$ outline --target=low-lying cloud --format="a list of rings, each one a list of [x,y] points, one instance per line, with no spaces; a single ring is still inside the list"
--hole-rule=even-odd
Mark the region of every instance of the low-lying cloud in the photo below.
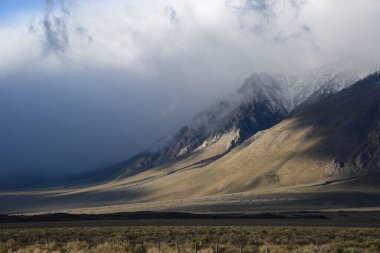
[[[18,170],[52,171],[58,173],[88,170],[125,159],[171,133],[190,120],[195,113],[237,89],[244,79],[253,72],[281,72],[288,74],[302,72],[320,65],[347,60],[371,60],[379,63],[380,30],[376,28],[380,21],[380,3],[376,0],[361,1],[351,0],[264,0],[236,0],[184,1],[171,0],[155,1],[147,0],[131,1],[113,0],[107,1],[97,0],[61,1],[45,0],[45,9],[30,11],[0,24],[0,116],[2,120],[0,127],[0,174]]]

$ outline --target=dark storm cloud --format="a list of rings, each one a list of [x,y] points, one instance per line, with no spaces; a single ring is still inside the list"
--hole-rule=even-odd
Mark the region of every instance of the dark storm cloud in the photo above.
[[[177,125],[170,126],[170,122],[162,122],[155,108],[162,108],[167,96],[156,87],[147,87],[146,83],[150,81],[132,74],[107,71],[101,69],[97,73],[91,72],[79,74],[69,73],[64,73],[57,75],[31,73],[21,76],[9,76],[0,80],[0,117],[3,121],[0,125],[0,189],[6,187],[25,185],[29,183],[74,174],[93,169],[104,167],[127,159],[136,153],[148,147],[158,138],[167,135],[185,122],[179,120]],[[128,80],[124,86],[118,80]],[[18,176],[21,172],[25,177]]]
[[[60,5],[60,13],[55,15],[54,9],[55,11],[56,4],[54,0],[45,0],[45,13],[44,18],[42,22],[44,34],[43,41],[43,52],[46,54],[55,54],[64,53],[67,49],[69,45],[69,35],[67,29],[66,20],[70,12],[68,7],[63,0],[59,1]]]
[[[164,10],[165,11],[165,15],[169,17],[170,21],[176,24],[180,23],[179,22],[179,21],[176,10],[175,9],[173,6],[166,6]]]
[[[295,18],[297,18],[299,13],[301,12],[303,7],[306,5],[307,1],[305,0],[289,0],[289,2],[294,9],[296,10],[295,14]]]
[[[80,35],[81,39],[83,39],[89,42],[89,43],[93,42],[93,36],[92,36],[89,34],[87,29],[82,26],[78,25],[75,30],[76,30],[76,32]]]
[[[257,33],[261,33],[265,31],[266,27],[270,24],[276,19],[276,15],[274,11],[275,2],[266,0],[245,0],[241,2],[236,3],[236,1],[230,0],[226,0],[226,6],[237,12],[240,20],[240,25],[243,29],[248,26],[253,32]]]
[[[290,34],[286,34],[286,35],[279,33],[279,34],[274,36],[274,41],[277,43],[284,43],[289,41],[290,40],[296,40],[301,38],[302,37],[309,39],[312,44],[314,43],[312,36],[312,30],[309,26],[305,25],[303,25],[299,30]]]
[[[273,19],[275,16],[274,10],[273,9],[275,5],[275,2],[267,0],[246,0],[245,4],[243,5],[243,9],[251,11],[253,11],[257,14],[259,14],[269,20]]]
[[[275,25],[278,20],[278,16],[283,14],[281,12],[280,1],[266,0],[245,0],[241,1],[231,0],[227,0],[226,5],[233,10],[237,12],[240,19],[240,24],[242,28],[248,27],[251,31],[258,34],[266,32],[271,26]],[[300,0],[286,0],[281,3],[286,6],[287,10],[285,11],[291,11],[293,14],[293,19],[297,18],[303,7],[306,3],[306,1]]]

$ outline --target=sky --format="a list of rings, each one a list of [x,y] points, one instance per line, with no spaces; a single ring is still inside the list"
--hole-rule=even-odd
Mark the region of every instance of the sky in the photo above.
[[[42,179],[95,169],[125,160],[140,151],[155,145],[159,140],[171,135],[180,127],[190,121],[196,113],[237,90],[244,80],[254,72],[261,72],[293,74],[301,73],[322,65],[349,60],[380,60],[380,28],[380,1],[374,0],[196,0],[0,0],[0,159],[0,185],[23,177],[26,182],[33,178]]]
[[[22,12],[28,12],[32,10],[37,10],[42,8],[44,3],[40,0],[2,0],[0,6],[0,15],[2,19],[5,17],[11,17],[16,14]]]

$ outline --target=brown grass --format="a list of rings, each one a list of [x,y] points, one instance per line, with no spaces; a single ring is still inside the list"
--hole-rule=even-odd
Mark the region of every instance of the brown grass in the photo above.
[[[0,253],[18,252],[23,253],[80,253],[99,253],[144,252],[156,253],[163,252],[195,252],[195,241],[199,252],[215,252],[216,243],[219,243],[219,252],[231,253],[240,251],[240,246],[244,252],[380,252],[380,229],[354,228],[342,228],[278,227],[248,227],[243,226],[235,227],[213,226],[193,227],[150,226],[152,227],[122,227],[90,228],[86,227],[56,228],[0,229]],[[178,249],[175,247],[178,242]]]

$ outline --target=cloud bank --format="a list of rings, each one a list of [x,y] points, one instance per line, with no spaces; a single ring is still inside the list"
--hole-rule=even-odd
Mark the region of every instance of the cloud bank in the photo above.
[[[98,0],[61,1],[45,0],[45,9],[31,11],[0,22],[0,115],[4,123],[0,127],[0,173],[19,170],[49,171],[53,173],[86,170],[102,166],[125,159],[159,139],[166,136],[185,123],[199,110],[237,89],[244,79],[253,72],[282,72],[286,74],[302,72],[320,65],[347,60],[370,60],[378,63],[380,58],[380,30],[376,28],[380,21],[380,3],[376,0],[359,1],[355,0],[213,0],[206,1],[174,0],[133,0],[129,1],[115,0],[106,1]]]

